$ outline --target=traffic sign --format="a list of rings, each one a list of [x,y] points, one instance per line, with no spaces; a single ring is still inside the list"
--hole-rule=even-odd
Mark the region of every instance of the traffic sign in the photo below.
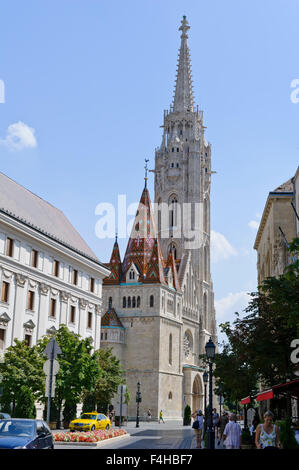
[[[53,356],[54,360],[57,356],[57,354],[61,354],[62,352],[56,341],[54,337],[52,337],[43,352],[43,354],[48,356],[48,357],[50,360]]]
[[[49,359],[44,363],[43,368],[43,369],[46,375],[49,375],[50,373],[51,361]],[[60,368],[58,361],[54,359],[53,362],[53,375],[57,375],[58,372]]]

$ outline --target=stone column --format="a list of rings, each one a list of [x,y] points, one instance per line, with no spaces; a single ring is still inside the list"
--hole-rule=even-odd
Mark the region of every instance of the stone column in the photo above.
[[[85,299],[81,298],[79,300],[79,325],[78,327],[79,331],[78,331],[80,335],[84,338],[86,335],[87,318],[86,317],[86,310],[88,302]]]
[[[23,330],[24,316],[26,305],[26,292],[24,288],[26,284],[26,280],[27,280],[26,276],[20,274],[16,274],[15,295],[14,307],[13,312],[14,312],[13,319],[12,346],[14,343],[14,339],[23,340]]]
[[[46,334],[48,320],[49,312],[49,299],[48,301],[49,286],[44,283],[40,283],[40,300],[39,304],[38,321],[38,330],[37,337],[40,338],[44,335]]]

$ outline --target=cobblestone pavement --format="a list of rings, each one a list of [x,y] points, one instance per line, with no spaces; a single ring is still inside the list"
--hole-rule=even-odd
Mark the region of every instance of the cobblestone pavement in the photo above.
[[[196,441],[195,434],[191,426],[183,426],[181,422],[167,422],[159,424],[155,422],[152,423],[140,422],[140,427],[136,428],[136,422],[129,422],[127,425],[122,427],[132,436],[130,438],[123,440],[112,442],[107,441],[107,444],[96,450],[105,449],[170,449],[174,450],[179,449],[196,449]],[[55,447],[62,449],[73,448],[80,449],[85,447],[68,445],[67,446]],[[215,440],[216,448],[222,448],[222,444],[217,445],[217,439]]]

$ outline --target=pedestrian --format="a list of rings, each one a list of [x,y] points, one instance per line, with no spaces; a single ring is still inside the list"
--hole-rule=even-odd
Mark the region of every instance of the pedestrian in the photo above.
[[[162,410],[160,410],[159,417],[159,425],[160,423],[161,419],[164,424],[165,424],[165,422],[163,418],[163,414]]]
[[[240,449],[241,441],[241,436],[242,432],[241,427],[237,422],[237,418],[236,414],[232,413],[230,416],[229,421],[226,425],[224,430],[223,437],[224,442],[226,449]]]
[[[147,416],[147,421],[150,422],[151,420],[151,411],[152,410],[148,409]]]
[[[272,448],[282,448],[280,441],[279,427],[273,423],[274,417],[273,413],[270,411],[266,411],[264,414],[264,423],[258,425],[256,429],[255,444],[258,449]]]
[[[192,417],[194,420],[192,427],[194,429],[196,436],[196,448],[201,448],[202,435],[204,424],[204,419],[203,414],[201,410],[196,410],[196,411],[192,413]]]
[[[212,417],[213,427],[216,434],[217,439],[218,437],[218,429],[219,415],[216,410],[216,408],[213,409]]]
[[[219,431],[220,433],[218,442],[218,446],[220,445],[220,441],[222,440],[225,427],[228,422],[229,422],[228,415],[226,412],[223,412],[223,413],[219,420]]]

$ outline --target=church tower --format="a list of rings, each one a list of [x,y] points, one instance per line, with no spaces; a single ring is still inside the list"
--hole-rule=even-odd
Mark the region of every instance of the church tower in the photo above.
[[[211,146],[205,139],[205,127],[203,121],[203,113],[194,104],[194,98],[192,82],[190,53],[188,43],[188,32],[190,28],[185,15],[180,25],[181,38],[174,95],[173,102],[169,110],[164,111],[163,133],[161,146],[155,151],[155,206],[158,213],[157,217],[158,233],[164,258],[167,258],[170,248],[174,253],[184,294],[184,315],[197,321],[201,329],[212,335],[215,341],[216,335],[213,289],[210,272],[210,196],[211,170]],[[188,267],[190,273],[185,273]]]

